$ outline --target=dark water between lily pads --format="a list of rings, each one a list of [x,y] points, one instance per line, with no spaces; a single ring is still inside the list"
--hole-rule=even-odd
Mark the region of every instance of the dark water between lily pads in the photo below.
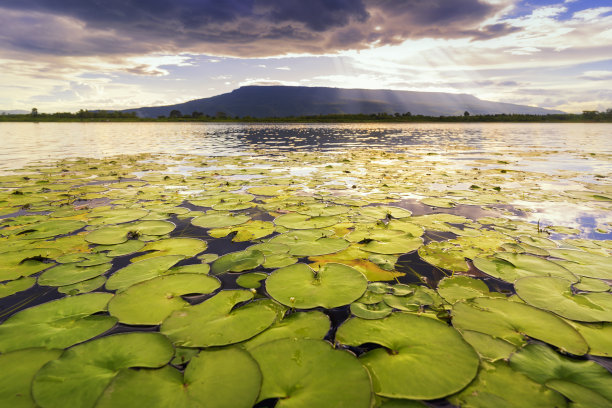
[[[301,331],[310,335],[320,313],[330,324],[317,336],[367,359],[383,346],[391,356],[399,352],[374,333],[394,328],[373,326],[384,316],[413,319],[449,335],[471,344],[458,365],[481,365],[471,391],[458,392],[477,374],[449,376],[455,390],[444,390],[445,379],[422,395],[418,387],[401,389],[400,398],[428,401],[426,405],[440,407],[460,404],[487,392],[513,399],[504,389],[487,390],[487,375],[513,382],[507,362],[512,353],[519,353],[513,368],[529,376],[531,363],[549,352],[575,363],[590,359],[611,370],[612,345],[605,338],[612,328],[612,305],[610,301],[612,232],[612,124],[255,124],[1,123],[0,127],[0,352],[21,349],[6,328],[25,310],[69,295],[94,291],[138,301],[137,287],[145,288],[148,280],[165,284],[163,277],[198,276],[184,269],[210,263],[218,288],[175,295],[188,303],[163,318],[166,325],[191,306],[213,304],[222,292],[250,288],[257,301],[234,302],[228,311],[270,313],[274,302],[286,314],[256,333],[213,345],[231,345],[264,337],[293,316],[313,320]],[[160,332],[180,346],[208,348],[208,342],[189,346],[192,333],[178,334],[134,313],[144,304],[136,302],[130,311],[103,309],[63,316],[46,324],[60,331],[88,319],[119,319],[110,329],[54,347],[67,348],[80,342],[120,333]],[[347,274],[347,293],[363,283],[355,297],[339,300],[345,293],[312,294],[320,304],[284,296],[283,285],[300,289],[301,282],[279,282],[282,269],[307,264],[314,268],[315,280],[328,268]],[[147,256],[180,259],[128,284],[122,283],[131,267]],[[562,389],[559,395],[528,382],[534,398],[588,404],[590,399]],[[102,263],[109,268],[96,278],[78,279],[52,272],[72,264],[75,276]],[[491,323],[480,326],[483,310],[503,311],[495,319],[509,319],[510,334]],[[564,325],[566,339],[539,333],[539,324]],[[265,279],[259,287],[238,281],[254,271]],[[532,326],[520,307],[547,315]],[[395,375],[381,372],[382,388],[393,389]],[[110,255],[135,241],[143,245],[122,255]],[[565,285],[563,295],[551,286],[535,290],[541,282]],[[184,371],[185,363],[174,361],[163,369]],[[41,406],[57,406],[41,394],[34,396]],[[393,406],[379,393],[376,407]],[[276,398],[260,401],[256,407],[274,406]],[[35,248],[56,248],[61,248],[39,256]],[[604,386],[590,390],[612,398]],[[44,335],[29,347],[47,345]],[[571,300],[569,312],[555,304]],[[437,376],[451,372],[440,364]],[[18,251],[35,251],[22,260]],[[574,321],[572,328],[555,316]],[[20,268],[39,268],[20,275]],[[431,347],[444,336],[432,336]],[[548,290],[553,301],[540,298]],[[348,323],[363,329],[351,332]],[[134,226],[118,234],[123,225]]]

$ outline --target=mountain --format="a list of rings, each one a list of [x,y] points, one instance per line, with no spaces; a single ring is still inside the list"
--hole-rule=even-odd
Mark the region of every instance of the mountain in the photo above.
[[[11,115],[16,114],[28,114],[32,111],[22,110],[4,110],[0,109],[0,115],[3,114]]]
[[[466,110],[472,114],[536,114],[541,115],[563,112],[534,107],[513,104],[485,101],[468,94],[456,94],[437,92],[425,92],[317,87],[279,86],[245,86],[228,93],[174,105],[128,109],[123,112],[134,112],[141,117],[149,117],[168,116],[172,110],[177,110],[184,114],[191,114],[195,111],[214,116],[219,112],[224,112],[227,116],[278,117],[335,114],[407,113],[431,116],[462,115]]]

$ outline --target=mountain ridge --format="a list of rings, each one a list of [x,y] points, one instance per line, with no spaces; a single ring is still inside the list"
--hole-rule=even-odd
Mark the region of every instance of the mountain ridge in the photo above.
[[[253,85],[238,88],[228,93],[172,105],[145,107],[123,110],[123,112],[135,112],[139,117],[154,118],[161,116],[169,116],[171,111],[176,110],[187,115],[197,112],[211,116],[216,116],[222,113],[230,117],[244,117],[249,116],[255,118],[305,116],[336,114],[410,113],[414,115],[437,116],[452,116],[463,115],[466,110],[471,114],[532,114],[539,115],[564,113],[560,111],[514,104],[482,100],[472,95],[434,92],[403,91],[379,89],[357,89],[322,87],[278,86],[261,86]]]

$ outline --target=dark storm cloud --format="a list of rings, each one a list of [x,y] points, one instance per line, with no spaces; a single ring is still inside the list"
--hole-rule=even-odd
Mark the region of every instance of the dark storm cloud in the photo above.
[[[238,56],[270,56],[291,53],[323,53],[346,49],[361,49],[373,43],[379,45],[399,43],[409,38],[433,37],[444,38],[486,38],[507,33],[513,28],[500,24],[481,27],[482,22],[496,13],[501,6],[494,6],[482,0],[249,0],[113,0],[95,1],[73,0],[3,0],[0,4],[0,41],[13,50],[58,55],[88,55],[186,51]]]

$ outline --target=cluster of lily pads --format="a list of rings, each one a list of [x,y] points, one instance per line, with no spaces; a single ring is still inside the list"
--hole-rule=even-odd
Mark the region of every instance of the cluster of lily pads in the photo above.
[[[486,162],[486,168],[448,166],[406,153],[358,150],[347,153],[255,152],[250,156],[221,157],[144,155],[58,161],[51,166],[31,166],[0,177],[0,357],[0,400],[10,407],[267,407],[420,407],[446,401],[462,407],[612,407],[612,376],[605,367],[612,355],[612,241],[581,238],[579,229],[526,222],[519,215],[529,211],[527,203],[547,200],[585,205],[603,212],[612,210],[612,185],[583,181],[577,189],[552,193],[548,190],[525,186],[566,181],[563,177],[507,169],[503,161]],[[600,225],[603,234],[612,226]]]

